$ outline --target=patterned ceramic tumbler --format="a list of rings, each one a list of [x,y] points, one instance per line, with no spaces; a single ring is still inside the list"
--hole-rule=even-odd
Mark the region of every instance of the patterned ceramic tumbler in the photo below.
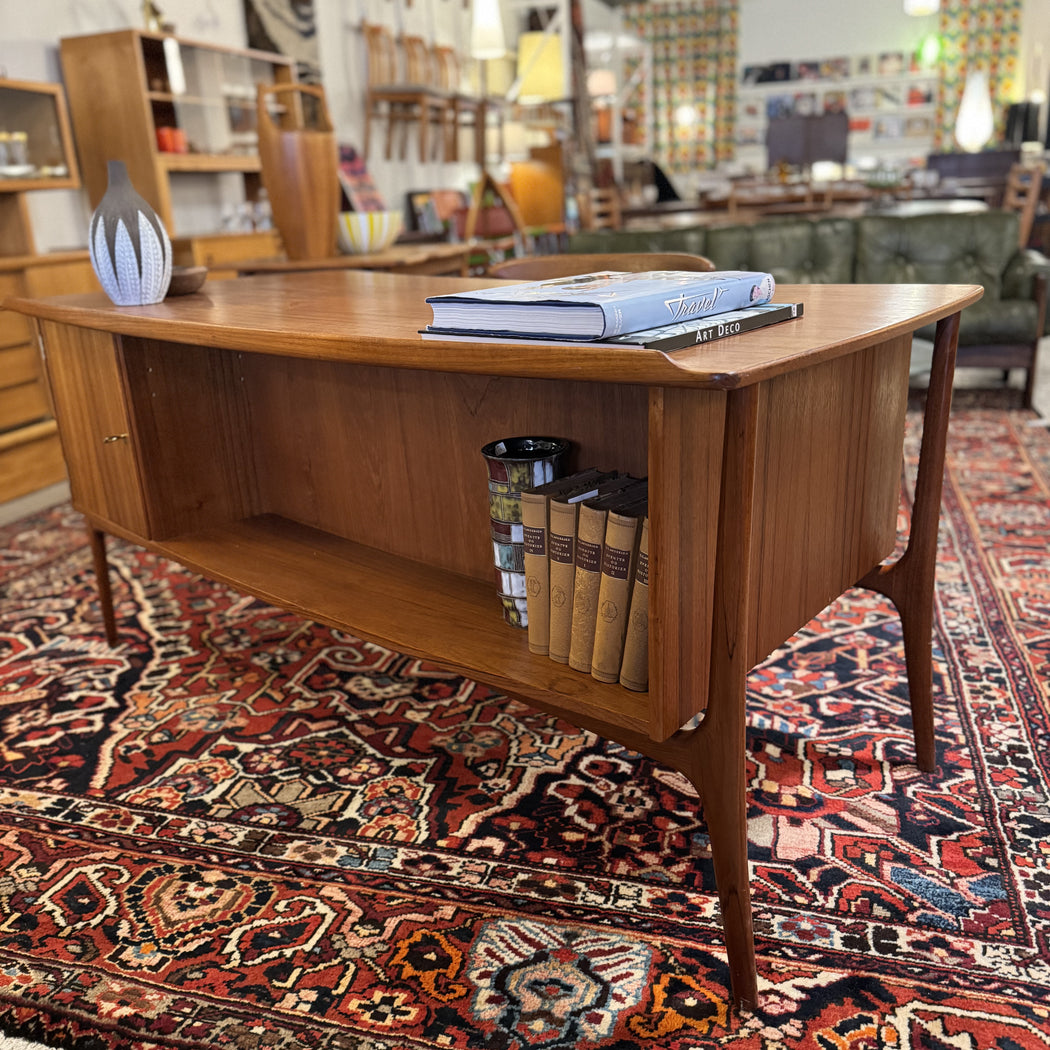
[[[157,214],[132,186],[123,161],[108,161],[108,188],[92,216],[89,234],[89,253],[94,270],[106,294],[118,306],[146,305],[162,301],[168,290],[172,272],[172,249],[169,237]]]
[[[484,446],[481,451],[487,465],[491,529],[497,589],[506,622],[517,627],[527,627],[527,604],[525,584],[523,532],[520,495],[521,491],[554,480],[562,475],[564,459],[570,448],[570,442],[564,439],[545,437],[513,437],[492,442]]]

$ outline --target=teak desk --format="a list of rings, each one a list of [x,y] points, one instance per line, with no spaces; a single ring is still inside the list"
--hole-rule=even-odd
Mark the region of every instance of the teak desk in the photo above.
[[[6,303],[37,318],[75,504],[88,520],[109,639],[116,640],[102,534],[115,533],[269,601],[400,651],[426,657],[677,767],[697,786],[708,826],[735,1003],[748,1007],[758,996],[747,858],[744,679],[751,668],[846,589],[857,583],[889,595],[902,616],[918,766],[934,769],[931,640],[936,535],[959,311],[983,293],[978,286],[787,286],[777,298],[805,302],[804,318],[667,356],[653,351],[425,342],[416,333],[431,318],[424,296],[482,284],[464,279],[334,272],[248,278],[218,283],[200,294],[150,307],[114,309],[100,294]],[[575,462],[648,474],[650,498],[650,692],[603,684],[528,650],[526,633],[504,625],[495,594],[482,444],[517,433],[566,436],[576,443]],[[892,566],[880,565],[894,551],[912,331],[936,319],[937,334],[909,547]],[[698,728],[681,728],[703,710]]]

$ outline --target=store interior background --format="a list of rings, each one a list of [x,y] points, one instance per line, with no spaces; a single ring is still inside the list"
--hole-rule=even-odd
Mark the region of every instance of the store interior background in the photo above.
[[[926,35],[937,32],[937,15],[913,17],[904,13],[902,0],[804,0],[739,0],[738,71],[751,64],[899,51],[909,55]],[[363,97],[366,64],[364,43],[358,27],[362,21],[381,22],[469,52],[471,6],[459,0],[313,0],[322,83],[340,142],[363,143]],[[135,0],[36,0],[2,0],[4,34],[0,40],[0,71],[11,79],[61,81],[57,42],[63,37],[143,26],[142,4]],[[411,148],[406,161],[384,161],[381,150],[373,149],[368,166],[391,206],[400,207],[407,191],[437,188],[467,189],[479,172],[473,161],[421,163]],[[85,247],[91,207],[83,190],[52,190],[28,195],[38,252]],[[180,37],[235,47],[248,45],[243,0],[168,0],[160,9]],[[1023,0],[1019,64],[1014,80],[1018,102],[1035,91],[1046,93],[1050,76],[1050,0]],[[234,200],[239,176],[211,175],[179,181],[174,191],[181,235],[216,230],[224,203]],[[586,32],[616,30],[620,12],[596,0],[583,0],[583,19]],[[525,6],[517,0],[501,0],[510,51]],[[683,195],[692,193],[702,172],[673,176]]]

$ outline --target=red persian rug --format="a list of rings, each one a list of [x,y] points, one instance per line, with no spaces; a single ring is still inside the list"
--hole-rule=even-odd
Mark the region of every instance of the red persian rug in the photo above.
[[[1046,665],[1050,652],[1050,438],[1030,413],[958,409],[952,421],[936,608],[937,774],[921,775],[914,766],[898,617],[877,595],[851,591],[752,674],[749,711],[750,839],[761,1005],[751,1016],[727,1010],[727,973],[702,814],[682,776],[459,677],[268,607],[125,544],[112,545],[121,645],[110,650],[102,638],[89,557],[75,513],[63,506],[0,531],[0,1028],[59,1046],[99,1048],[411,1050],[424,1047],[493,1050],[694,1050],[698,1048],[868,1050],[1029,1050],[1050,1045],[1050,725]],[[915,463],[918,437],[910,430],[905,460]]]

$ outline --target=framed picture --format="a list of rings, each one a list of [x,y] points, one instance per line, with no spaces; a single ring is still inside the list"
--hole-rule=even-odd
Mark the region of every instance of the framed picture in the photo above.
[[[880,76],[891,76],[901,74],[905,69],[905,62],[903,52],[884,52],[878,55],[878,60],[877,71]]]
[[[790,95],[778,95],[769,95],[766,101],[766,114],[768,119],[776,119],[793,115],[794,111],[794,96]]]
[[[885,116],[875,119],[873,131],[875,139],[880,140],[898,139],[902,137],[902,133],[903,129],[902,120],[899,116]]]
[[[894,84],[880,85],[875,87],[875,109],[899,109],[903,102],[903,90],[901,85]]]
[[[386,211],[386,204],[367,169],[364,160],[352,145],[340,145],[338,149],[339,153],[339,175],[342,191],[351,211]]]
[[[825,92],[823,98],[823,113],[839,113],[846,112],[847,108],[847,95],[845,91],[839,90]]]
[[[924,115],[913,115],[906,117],[904,125],[904,135],[907,137],[930,137],[933,133],[933,121],[932,117]]]
[[[906,94],[906,105],[911,106],[924,106],[933,104],[935,100],[936,84],[932,81],[922,81],[908,86]]]
[[[820,74],[823,79],[842,79],[847,78],[850,74],[850,60],[845,57],[837,57],[828,59],[822,60],[820,64]]]
[[[876,99],[874,87],[860,87],[852,89],[850,93],[850,111],[870,111],[874,109]]]
[[[799,92],[794,95],[794,106],[793,111],[796,115],[803,116],[809,116],[814,115],[817,111],[817,96],[815,92]]]

